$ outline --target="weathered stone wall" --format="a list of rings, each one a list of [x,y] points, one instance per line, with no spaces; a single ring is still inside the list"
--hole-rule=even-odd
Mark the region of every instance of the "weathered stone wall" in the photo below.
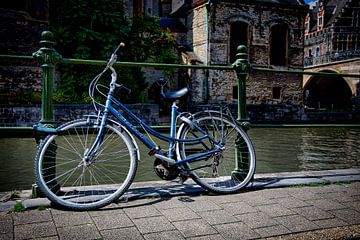
[[[238,21],[243,21],[249,23],[249,59],[252,65],[256,66],[267,67],[278,69],[291,69],[302,68],[303,64],[303,22],[305,16],[303,10],[294,8],[254,4],[244,4],[237,2],[224,2],[213,4],[209,11],[209,42],[208,63],[214,65],[231,65],[230,59],[230,23]],[[249,103],[256,104],[282,104],[286,103],[301,104],[302,98],[301,77],[292,75],[251,73],[247,83],[247,98]],[[187,19],[189,30],[187,38],[192,44],[193,50],[201,63],[206,63],[206,7],[204,6],[195,9],[187,15]],[[208,82],[208,99],[210,103],[223,102],[234,102],[233,90],[237,83],[237,79],[234,72],[219,71],[210,71]],[[287,55],[288,62],[287,66],[277,67],[269,65],[270,47],[270,30],[273,25],[280,22],[284,23],[288,26],[289,32]],[[204,101],[204,74],[196,75],[196,73],[192,75],[192,102],[197,103]],[[273,87],[281,88],[280,98],[273,99]]]
[[[34,105],[30,106],[28,105],[16,106],[4,105],[0,105],[0,127],[30,127],[39,122],[41,117],[41,109],[40,105]],[[56,123],[61,124],[71,120],[81,118],[85,115],[90,114],[96,114],[92,105],[70,104],[54,104],[54,118]],[[133,104],[131,105],[126,105],[129,109],[147,123],[151,125],[159,125],[159,106],[155,104]]]
[[[42,3],[36,6],[41,9],[40,14],[37,10],[38,15],[34,16],[28,12],[9,9],[0,8],[0,54],[6,54],[28,56],[39,49],[39,44],[41,32],[47,29],[48,25],[47,18],[47,1],[43,1]],[[0,103],[4,104],[5,103],[25,103],[34,98],[38,98],[41,92],[41,73],[37,61],[27,60],[12,60],[1,58],[0,61]]]

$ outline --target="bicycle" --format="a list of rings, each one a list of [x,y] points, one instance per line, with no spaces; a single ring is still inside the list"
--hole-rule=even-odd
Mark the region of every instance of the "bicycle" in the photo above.
[[[135,139],[140,140],[149,150],[149,155],[155,157],[154,166],[155,173],[164,180],[172,180],[179,178],[182,183],[189,177],[206,190],[216,193],[224,194],[237,192],[245,187],[252,179],[255,171],[255,152],[250,139],[246,133],[232,116],[228,108],[222,108],[218,110],[204,110],[194,114],[178,111],[177,100],[189,93],[188,87],[174,92],[164,92],[162,87],[161,95],[164,99],[172,102],[170,132],[168,136],[156,131],[145,123],[118,100],[114,96],[115,88],[129,90],[126,86],[117,83],[117,73],[113,66],[117,59],[117,52],[124,44],[120,44],[112,54],[104,70],[92,80],[89,86],[89,95],[92,99],[97,115],[90,115],[85,118],[72,121],[64,124],[55,129],[44,127],[39,127],[35,130],[47,135],[40,145],[35,158],[35,174],[37,184],[46,197],[58,206],[74,210],[89,210],[99,208],[118,200],[128,189],[134,178],[140,157],[139,148]],[[104,86],[97,82],[107,70],[111,70],[111,80],[107,91],[105,105],[95,100],[94,93]],[[161,149],[151,137],[153,136],[169,145],[167,150]],[[144,130],[140,131],[132,123],[128,121],[129,117]]]

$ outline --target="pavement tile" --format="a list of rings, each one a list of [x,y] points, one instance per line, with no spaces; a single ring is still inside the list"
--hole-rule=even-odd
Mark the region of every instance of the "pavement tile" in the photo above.
[[[115,215],[111,214],[109,215],[104,215],[93,217],[93,221],[94,221],[98,229],[101,230],[117,228],[134,226],[134,224],[126,214],[119,214]]]
[[[227,211],[223,210],[214,210],[212,211],[208,211],[198,212],[199,215],[206,221],[211,225],[228,223],[240,221],[238,219],[228,213]]]
[[[256,208],[263,212],[270,216],[270,217],[274,217],[291,215],[295,214],[293,211],[279,204],[271,204],[273,205],[269,205],[259,206]]]
[[[140,206],[129,208],[125,208],[124,210],[127,215],[132,219],[149,217],[158,216],[162,215],[161,214],[155,207],[150,205],[145,205],[147,206]]]
[[[235,215],[258,211],[259,210],[255,208],[244,202],[237,202],[235,203],[228,203],[220,204],[220,206],[232,215],[234,216]]]
[[[140,232],[138,231],[136,227],[131,227],[127,228],[121,228],[117,229],[105,230],[100,232],[103,239],[106,240],[130,240],[135,239],[137,240],[144,239]]]
[[[184,204],[185,206],[190,208],[194,211],[196,212],[203,211],[217,210],[221,210],[222,208],[221,206],[211,201],[207,200],[199,200],[195,198],[195,201],[191,202],[185,202]]]
[[[249,197],[247,193],[245,191],[244,193],[238,194],[234,194],[216,195],[209,195],[207,196],[207,200],[217,203],[217,204],[235,202],[239,202],[243,201]]]
[[[157,203],[153,204],[153,206],[159,210],[162,209],[168,209],[175,208],[184,207],[184,206],[183,202],[178,199],[180,198],[163,198]]]
[[[306,201],[309,203],[314,206],[324,210],[332,210],[343,209],[347,207],[339,203],[332,200],[326,199],[318,199],[316,200],[312,200]]]
[[[108,208],[104,209],[96,210],[92,211],[88,211],[89,215],[93,217],[98,216],[99,216],[116,215],[123,214],[125,213],[123,209],[119,208]]]
[[[276,222],[277,221],[284,226],[289,229],[292,233],[297,232],[313,230],[318,228],[318,227],[315,223],[310,221],[303,217],[298,215],[293,215],[289,216],[284,216],[275,218]]]
[[[167,231],[155,233],[145,234],[144,237],[147,240],[178,240],[185,239],[182,235],[178,230],[173,230],[171,231]]]
[[[14,228],[14,239],[26,239],[30,237],[35,238],[46,237],[51,236],[55,236],[57,235],[56,228],[53,222],[42,222],[40,223],[36,223],[19,225],[15,225]]]
[[[33,223],[43,222],[52,221],[52,217],[50,211],[44,210],[45,211],[31,210],[33,211],[18,212],[13,215],[14,225],[24,224]]]
[[[350,202],[354,201],[354,197],[353,199],[352,196],[346,192],[342,191],[344,192],[331,192],[320,194],[324,199],[329,199],[333,200],[337,202],[343,203]]]
[[[244,202],[250,205],[251,206],[256,206],[265,205],[274,204],[278,202],[277,199],[271,198],[268,197],[270,196],[265,196],[261,194],[257,194],[256,196],[252,196],[245,198],[244,197]]]
[[[205,220],[201,219],[193,219],[191,220],[173,222],[174,226],[182,233],[184,237],[189,238],[187,237],[192,237],[206,235],[216,234],[217,232],[213,227],[208,224]]]
[[[359,212],[360,212],[360,201],[356,201],[354,202],[350,202],[342,203],[349,208],[353,209]]]
[[[309,207],[304,207],[293,209],[291,209],[309,220],[317,220],[333,218],[335,216],[329,213],[330,212],[325,211],[313,206],[307,206]]]
[[[315,194],[317,193],[312,192],[310,187],[306,187],[299,189],[290,194],[294,197],[301,200],[310,200],[323,199],[323,197],[319,194]]]
[[[274,202],[286,207],[286,208],[290,208],[289,209],[302,207],[311,206],[311,204],[303,200],[301,200],[291,196],[284,198],[277,198]]]
[[[187,207],[178,207],[180,208],[163,209],[159,211],[170,221],[179,221],[184,220],[195,219],[200,218],[200,216],[194,212],[194,211]]]
[[[60,240],[78,240],[76,239],[82,240],[86,239],[87,240],[96,239],[100,239],[101,237],[99,232],[94,224],[84,224],[86,225],[82,225],[74,226],[57,228]]]
[[[0,234],[13,234],[13,220],[11,215],[0,215]]]
[[[135,224],[141,233],[144,234],[148,233],[165,231],[169,230],[173,230],[176,228],[163,216],[155,216],[157,217],[152,217],[136,219],[133,220]]]
[[[14,238],[13,234],[0,234],[0,240],[13,240]]]
[[[350,224],[360,224],[360,212],[356,211],[352,209],[338,209],[340,210],[336,210],[330,211],[330,213]]]
[[[219,234],[214,234],[216,235],[211,235],[201,236],[197,237],[187,238],[187,240],[226,240]]]
[[[281,225],[273,225],[275,226],[270,226],[254,229],[255,233],[256,232],[263,238],[269,237],[282,235],[287,234],[291,233],[290,232],[287,228]]]
[[[93,222],[88,212],[67,212],[67,214],[53,214],[53,219],[55,223],[56,227],[74,226],[79,225],[93,223]]]
[[[272,218],[268,215],[263,212],[256,212],[254,213],[248,213],[234,216],[236,217],[236,218],[244,223],[251,228],[270,227],[268,226],[278,225],[279,223],[277,222]]]
[[[339,227],[349,225],[346,222],[338,218],[332,218],[330,219],[324,219],[313,221],[321,228],[328,228]]]
[[[247,226],[244,223],[238,222],[234,223],[230,223],[226,224],[216,225],[214,227],[220,234],[223,238],[228,240],[235,239],[251,239],[258,238],[261,236],[260,235],[252,230]]]

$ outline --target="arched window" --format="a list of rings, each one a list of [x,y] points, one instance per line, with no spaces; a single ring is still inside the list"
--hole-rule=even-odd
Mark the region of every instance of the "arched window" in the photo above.
[[[230,63],[231,63],[235,62],[236,58],[237,48],[239,45],[244,45],[248,48],[248,35],[249,27],[248,23],[239,21],[238,22],[234,22],[230,24]]]
[[[288,53],[288,29],[287,25],[283,24],[277,24],[271,27],[270,40],[270,65],[281,66],[286,66],[288,61],[287,57]]]

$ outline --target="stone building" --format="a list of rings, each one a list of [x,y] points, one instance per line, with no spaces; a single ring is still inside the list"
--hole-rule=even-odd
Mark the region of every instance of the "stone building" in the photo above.
[[[235,60],[236,49],[239,44],[247,45],[248,49],[250,62],[253,66],[277,69],[302,69],[303,63],[304,20],[307,12],[307,6],[303,1],[293,0],[260,0],[238,1],[232,0],[200,1],[173,0],[171,16],[180,18],[189,31],[178,40],[184,44],[186,50],[192,61],[207,65],[231,65]],[[276,106],[274,112],[267,116],[258,116],[258,118],[272,118],[285,104],[300,105],[302,101],[301,76],[252,72],[247,81],[247,103],[255,106],[268,105]],[[208,75],[198,71],[192,74],[192,87],[193,91],[192,102],[197,103],[235,102],[237,97],[237,80],[234,72],[209,71]],[[293,119],[298,116],[289,116]]]
[[[311,8],[305,20],[305,33],[304,62],[306,70],[321,72],[350,73],[360,73],[360,5],[360,1],[350,0],[317,0],[315,6]],[[360,83],[359,79],[338,77],[332,77],[304,76],[303,86],[304,88],[304,99],[307,109],[311,110],[339,110],[360,109]]]

